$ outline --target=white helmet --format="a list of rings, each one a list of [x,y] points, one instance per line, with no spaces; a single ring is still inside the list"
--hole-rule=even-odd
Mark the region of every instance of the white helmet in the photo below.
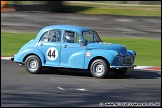
[[[67,40],[74,40],[74,38],[68,35],[65,36]]]

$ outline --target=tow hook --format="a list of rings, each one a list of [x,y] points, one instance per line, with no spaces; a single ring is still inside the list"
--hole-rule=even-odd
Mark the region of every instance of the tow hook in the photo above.
[[[10,58],[10,62],[13,62],[14,60],[14,58]]]
[[[14,56],[17,54],[13,54],[11,58],[10,57],[10,62],[13,62],[14,60]]]

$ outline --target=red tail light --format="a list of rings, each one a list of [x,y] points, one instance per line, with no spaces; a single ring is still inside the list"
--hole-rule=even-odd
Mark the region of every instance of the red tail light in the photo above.
[[[10,58],[10,62],[13,62],[14,60],[14,58],[15,54],[12,54],[14,55]]]

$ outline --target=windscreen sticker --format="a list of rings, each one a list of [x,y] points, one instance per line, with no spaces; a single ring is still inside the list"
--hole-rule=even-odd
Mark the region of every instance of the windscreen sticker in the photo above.
[[[53,61],[57,59],[58,55],[58,50],[54,47],[50,47],[47,51],[46,55],[49,60]]]

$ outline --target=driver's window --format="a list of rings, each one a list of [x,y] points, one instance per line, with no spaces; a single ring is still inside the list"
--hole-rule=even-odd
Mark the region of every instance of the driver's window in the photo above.
[[[65,31],[64,38],[64,42],[71,43],[79,43],[79,38],[77,33],[72,31]]]

